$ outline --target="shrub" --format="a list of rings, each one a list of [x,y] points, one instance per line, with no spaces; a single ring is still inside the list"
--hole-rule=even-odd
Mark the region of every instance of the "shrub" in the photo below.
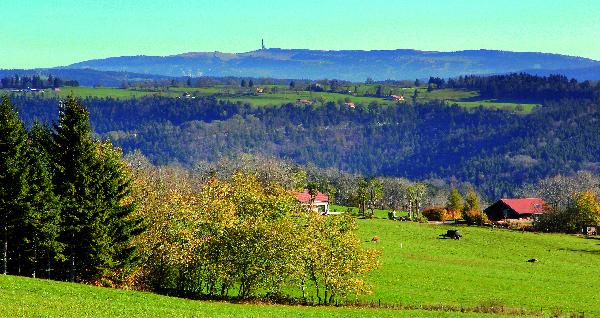
[[[451,215],[450,214],[445,208],[441,207],[431,207],[423,210],[422,214],[429,220],[432,221],[445,221],[451,219]]]
[[[506,227],[511,230],[529,231],[533,231],[534,229],[533,225],[529,222],[513,221],[507,221],[506,223]]]
[[[422,214],[419,215],[413,218],[413,221],[420,223],[427,223],[428,221],[427,217],[426,217]]]
[[[538,222],[536,222],[536,229],[548,232],[554,232],[577,233],[585,224],[597,224],[600,220],[600,204],[593,193],[589,192],[582,192],[578,193],[574,193],[569,201],[568,205],[564,208],[554,209],[550,208],[546,208],[544,214],[541,215]]]
[[[457,210],[447,209],[447,220],[458,220],[463,218],[463,214],[461,210]]]
[[[487,215],[478,210],[470,210],[463,212],[463,219],[469,224],[484,224],[489,222]]]

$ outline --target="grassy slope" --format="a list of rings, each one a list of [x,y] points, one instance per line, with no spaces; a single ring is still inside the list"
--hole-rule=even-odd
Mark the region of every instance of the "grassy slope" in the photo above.
[[[555,307],[567,312],[583,311],[588,315],[600,317],[600,293],[597,288],[600,277],[600,240],[583,238],[569,235],[524,233],[496,229],[472,227],[461,227],[464,237],[459,241],[438,239],[438,235],[444,233],[450,227],[383,220],[360,220],[360,235],[367,245],[383,250],[382,266],[370,274],[368,280],[375,286],[374,293],[367,299],[381,299],[385,302],[399,302],[411,304],[450,304],[470,306],[493,302],[504,304],[508,307],[535,310],[542,308],[547,314]],[[376,234],[381,240],[377,243],[367,242]],[[538,263],[525,262],[531,258],[539,259]]]
[[[235,304],[220,302],[195,301],[162,296],[149,293],[117,290],[74,284],[0,275],[0,317],[189,317],[354,317],[491,317],[491,315],[416,311],[401,311],[395,310],[317,307]]]
[[[366,278],[374,287],[374,294],[360,297],[364,300],[380,300],[385,304],[477,306],[483,304],[497,303],[510,308],[543,309],[548,316],[555,307],[565,312],[585,312],[587,317],[600,316],[600,294],[598,290],[600,255],[600,240],[567,235],[522,233],[496,229],[472,227],[461,227],[464,237],[461,241],[439,239],[438,235],[451,227],[376,219],[372,220],[359,220],[359,234],[367,246],[383,250],[382,266]],[[59,316],[65,312],[70,316],[80,316],[86,313],[107,317],[122,316],[231,316],[271,317],[282,316],[349,317],[426,316],[453,317],[461,314],[432,312],[355,309],[349,308],[320,308],[244,305],[191,301],[143,293],[120,291],[39,280],[0,276],[0,317],[17,313],[22,316]],[[376,235],[380,237],[379,243],[371,243],[370,239]],[[531,258],[539,259],[538,263],[525,262]],[[386,211],[377,211],[378,218],[384,216]]]

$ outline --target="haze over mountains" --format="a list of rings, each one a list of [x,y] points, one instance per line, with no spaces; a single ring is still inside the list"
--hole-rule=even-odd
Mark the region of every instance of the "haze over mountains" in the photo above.
[[[328,78],[355,81],[363,81],[369,77],[375,80],[428,78],[429,76],[452,77],[468,74],[494,74],[525,71],[541,75],[561,73],[579,79],[600,79],[600,62],[586,58],[546,53],[485,50],[471,50],[452,52],[421,51],[408,49],[361,51],[354,50],[328,51],[297,49],[279,49],[273,48],[242,53],[194,52],[169,56],[128,56],[91,60],[72,64],[64,68],[73,69],[83,69],[87,68],[103,71],[115,71],[179,77],[184,76],[229,76],[316,79]]]

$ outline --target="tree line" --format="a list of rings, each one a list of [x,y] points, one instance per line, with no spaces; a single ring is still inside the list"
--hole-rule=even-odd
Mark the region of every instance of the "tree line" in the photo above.
[[[191,100],[152,96],[125,100],[110,98],[88,98],[83,101],[89,106],[91,122],[95,132],[113,142],[127,152],[139,149],[154,163],[162,165],[177,162],[190,167],[200,161],[216,161],[221,158],[250,153],[289,159],[304,165],[313,164],[322,168],[332,168],[368,176],[387,175],[419,180],[442,179],[449,183],[452,179],[473,184],[489,198],[511,196],[520,185],[558,174],[572,174],[580,170],[598,171],[597,159],[600,154],[600,121],[597,103],[583,99],[566,99],[548,102],[530,114],[525,115],[484,108],[466,109],[437,101],[414,105],[359,105],[353,110],[339,103],[326,103],[322,106],[302,106],[291,104],[269,107],[221,101],[213,97],[202,97]],[[56,120],[55,99],[17,96],[11,98],[20,109],[19,115],[29,126],[36,118],[45,122]]]
[[[93,139],[87,111],[79,102],[71,98],[60,105],[58,123],[52,128],[35,122],[28,131],[19,119],[8,98],[4,96],[0,108],[0,140],[0,194],[1,198],[0,211],[3,220],[2,239],[3,243],[2,254],[3,273],[77,281],[87,281],[120,267],[126,266],[133,254],[129,242],[138,229],[139,221],[129,218],[135,205],[125,201],[129,196],[131,177],[120,158],[121,152],[109,143]]]
[[[69,80],[63,81],[61,78],[50,75],[44,78],[44,77],[38,75],[28,76],[20,76],[16,73],[14,76],[10,76],[4,77],[0,80],[0,88],[19,89],[24,89],[31,88],[36,89],[55,88],[59,88],[63,86],[79,86],[79,83],[75,80]]]
[[[514,74],[488,76],[474,75],[460,76],[457,78],[449,78],[445,86],[443,79],[431,78],[429,82],[435,84],[439,87],[456,88],[479,91],[481,96],[491,98],[519,99],[543,101],[548,100],[558,100],[566,98],[577,99],[589,99],[598,100],[600,97],[600,84],[589,81],[578,82],[576,79],[570,79],[562,75],[539,76],[522,73],[512,73]]]

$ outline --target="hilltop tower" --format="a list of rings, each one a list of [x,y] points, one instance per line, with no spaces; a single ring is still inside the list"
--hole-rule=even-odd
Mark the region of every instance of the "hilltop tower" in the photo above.
[[[264,44],[264,39],[265,38],[261,39],[261,50],[266,50],[266,48]]]

